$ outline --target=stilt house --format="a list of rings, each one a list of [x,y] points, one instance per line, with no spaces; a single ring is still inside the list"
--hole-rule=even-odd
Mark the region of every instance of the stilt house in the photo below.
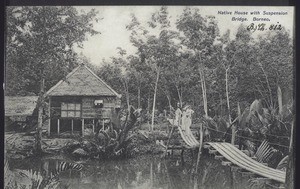
[[[83,64],[77,67],[48,91],[45,94],[49,101],[49,115],[50,119],[48,127],[48,135],[59,135],[65,133],[75,134],[75,133],[83,135],[88,133],[95,132],[103,125],[104,126],[105,122],[109,122],[117,113],[120,107],[120,101],[121,95],[114,90],[85,65]]]

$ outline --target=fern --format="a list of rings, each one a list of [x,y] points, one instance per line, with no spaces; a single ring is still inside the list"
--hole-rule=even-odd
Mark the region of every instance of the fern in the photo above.
[[[82,156],[88,156],[89,155],[86,151],[81,148],[76,148],[78,149],[74,150],[72,154]]]

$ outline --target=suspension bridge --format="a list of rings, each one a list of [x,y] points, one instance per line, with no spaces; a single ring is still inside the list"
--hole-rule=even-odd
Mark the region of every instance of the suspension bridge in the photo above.
[[[250,157],[240,150],[235,146],[229,143],[223,142],[207,142],[203,144],[204,148],[209,150],[209,153],[215,155],[215,159],[218,159],[222,161],[222,165],[231,166],[232,168],[245,170],[245,171],[263,178],[272,180],[276,181],[280,183],[285,183],[286,172],[276,169],[267,166],[257,161],[252,157]],[[169,120],[170,123],[175,126],[172,129],[166,148],[169,149],[176,149],[171,146],[169,146],[169,142],[173,132],[174,132],[174,128],[177,128],[184,143],[183,147],[189,149],[194,149],[200,146],[200,142],[196,140],[189,128],[183,131],[181,127],[174,124],[173,120]],[[179,149],[181,148],[176,148]]]

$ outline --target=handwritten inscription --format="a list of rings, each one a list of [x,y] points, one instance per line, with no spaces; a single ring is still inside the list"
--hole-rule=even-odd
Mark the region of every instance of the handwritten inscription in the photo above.
[[[283,29],[281,25],[281,23],[280,25],[277,21],[277,24],[270,24],[268,27],[267,24],[263,23],[256,24],[252,23],[247,27],[248,32],[249,31],[253,31],[252,32],[258,31],[273,30],[273,31],[276,30],[281,30]]]

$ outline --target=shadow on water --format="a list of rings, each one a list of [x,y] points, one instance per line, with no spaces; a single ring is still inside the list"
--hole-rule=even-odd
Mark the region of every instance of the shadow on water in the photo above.
[[[170,157],[166,159],[154,156],[145,156],[132,159],[113,161],[90,160],[79,162],[54,157],[37,160],[36,159],[18,160],[9,159],[10,170],[16,174],[22,170],[32,170],[38,172],[43,176],[48,178],[56,176],[59,183],[58,188],[66,188],[79,189],[85,188],[130,189],[146,188],[169,189],[178,189],[187,188],[194,189],[198,188],[213,189],[230,189],[249,188],[249,178],[242,176],[236,172],[231,172],[230,167],[222,166],[220,161],[215,160],[212,156],[204,155],[199,165],[198,174],[192,174],[196,164],[190,160],[183,163],[180,159]],[[82,165],[82,168],[74,168],[77,164]],[[73,164],[64,164],[61,162],[68,162]]]

